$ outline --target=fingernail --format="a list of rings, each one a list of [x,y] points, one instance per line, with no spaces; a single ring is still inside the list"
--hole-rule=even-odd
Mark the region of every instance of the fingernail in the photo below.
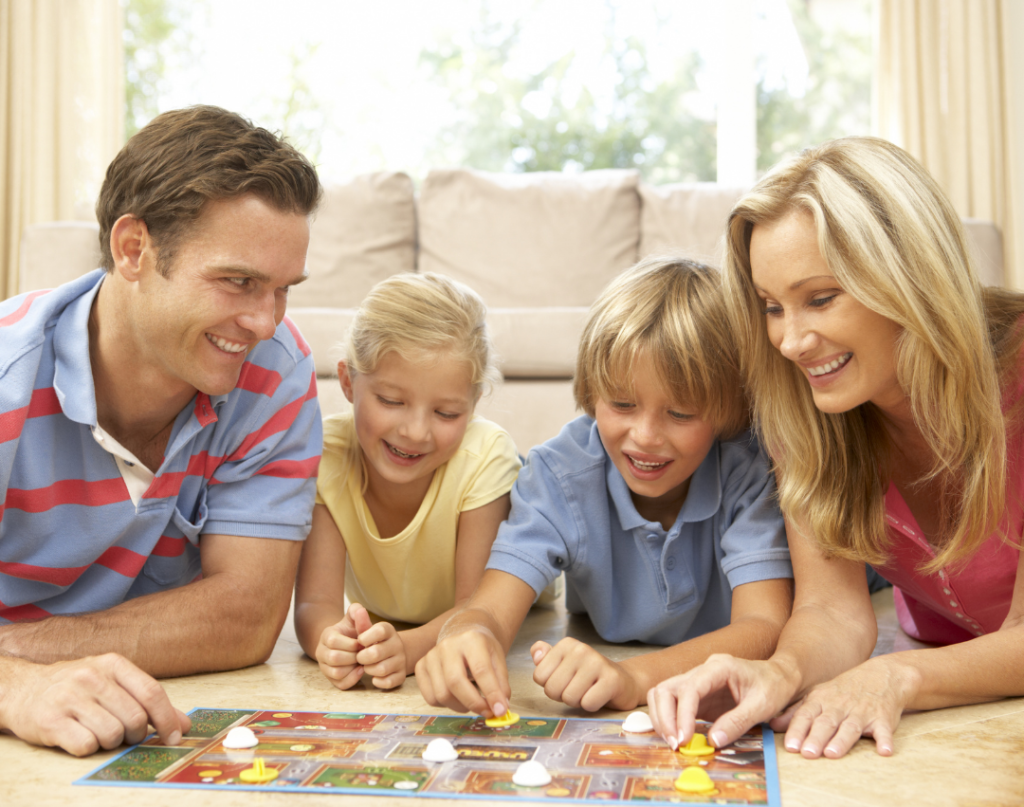
[[[726,735],[723,731],[719,730],[711,732],[709,736],[714,747],[719,748],[724,747],[727,743],[727,739]]]
[[[673,750],[673,751],[678,750],[679,742],[678,737],[670,737],[666,739]]]
[[[539,662],[543,654],[541,650],[538,650],[534,652],[532,657],[535,664]]]
[[[787,751],[794,752],[800,751],[800,746],[798,742],[792,741],[785,741],[785,747]]]
[[[179,731],[175,730],[176,731],[172,732],[168,739],[168,744],[172,746],[176,746],[181,742],[182,736]]]

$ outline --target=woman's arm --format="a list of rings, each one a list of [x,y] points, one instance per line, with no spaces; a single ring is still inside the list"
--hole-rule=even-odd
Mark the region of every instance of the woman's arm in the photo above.
[[[439,632],[447,620],[468,600],[479,584],[500,524],[507,518],[510,510],[510,494],[506,493],[488,504],[472,510],[465,511],[459,515],[455,559],[455,606],[419,627],[399,632],[405,649],[407,676],[414,673],[416,664],[436,643]]]
[[[795,579],[794,611],[781,633],[775,653],[766,661],[750,661],[718,653],[696,669],[661,683],[647,695],[652,718],[662,736],[683,743],[689,741],[696,716],[718,717],[710,731],[711,739],[718,747],[731,743],[753,725],[773,717],[816,684],[828,680],[869,658],[877,636],[877,626],[867,587],[863,563],[825,558],[817,547],[788,520],[786,526]]]

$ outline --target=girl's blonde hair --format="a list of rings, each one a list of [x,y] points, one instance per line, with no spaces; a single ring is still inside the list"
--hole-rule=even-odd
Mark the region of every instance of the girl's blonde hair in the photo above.
[[[763,305],[752,284],[749,248],[753,228],[799,210],[812,215],[821,255],[843,289],[864,305],[895,322],[902,329],[894,349],[897,380],[908,395],[914,418],[936,460],[924,480],[938,478],[944,483],[942,526],[949,537],[925,571],[964,561],[1001,523],[1005,507],[1006,432],[1000,389],[1014,377],[1023,332],[1014,326],[1024,310],[1024,297],[1009,292],[982,289],[971,260],[960,220],[939,187],[915,160],[893,144],[874,138],[846,138],[822,144],[777,167],[734,207],[728,223],[724,283],[727,308],[738,343],[741,366],[753,403],[754,419],[779,472],[779,495],[783,512],[807,529],[827,554],[884,565],[889,543],[884,504],[893,457],[880,411],[869,402],[839,415],[819,412],[800,369],[769,344]]]
[[[470,367],[474,403],[501,379],[486,323],[486,307],[480,296],[466,285],[434,273],[404,273],[392,276],[374,286],[361,303],[349,331],[346,349],[346,361],[351,374],[373,373],[386,353],[395,352],[408,361],[418,361],[441,352],[463,361]]]
[[[466,285],[434,273],[404,273],[391,276],[374,286],[361,303],[349,330],[345,351],[345,359],[350,376],[373,373],[386,354],[394,352],[411,362],[429,361],[441,353],[466,362],[470,370],[474,406],[480,397],[501,379],[486,323],[486,307],[480,296]],[[321,484],[341,484],[350,472],[358,472],[364,493],[369,480],[359,442],[353,442],[346,450],[341,462],[337,463],[330,481],[321,480]]]
[[[573,385],[576,405],[593,417],[597,398],[608,399],[629,390],[637,359],[649,357],[670,396],[680,403],[694,405],[721,437],[731,436],[746,427],[748,411],[741,384],[736,349],[726,321],[718,270],[685,259],[652,257],[645,259],[616,278],[593,304],[581,339]]]

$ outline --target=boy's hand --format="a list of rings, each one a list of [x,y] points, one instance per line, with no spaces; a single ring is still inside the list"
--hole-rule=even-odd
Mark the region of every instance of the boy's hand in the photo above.
[[[606,705],[618,710],[634,709],[640,702],[640,688],[631,674],[622,666],[605,657],[589,646],[575,639],[566,637],[552,647],[544,641],[535,642],[530,651],[536,667],[533,678],[536,683],[544,687],[545,694],[550,698],[573,707],[580,707],[587,711],[595,711]]]
[[[472,712],[489,717],[506,713],[511,695],[503,647],[491,631],[477,624],[444,638],[417,663],[415,670],[418,685],[425,700],[432,706],[440,705],[461,712]]]

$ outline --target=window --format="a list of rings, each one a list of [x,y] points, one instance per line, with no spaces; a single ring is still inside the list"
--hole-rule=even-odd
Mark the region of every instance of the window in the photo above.
[[[213,103],[238,111],[264,126],[282,131],[318,164],[326,179],[382,169],[401,169],[419,178],[433,166],[460,165],[495,171],[577,170],[636,166],[651,183],[721,179],[745,185],[784,155],[837,135],[868,133],[870,123],[871,51],[871,0],[551,0],[461,0],[364,4],[323,0],[294,0],[286,8],[271,0],[126,0],[126,49],[129,133],[160,111],[195,103]]]

